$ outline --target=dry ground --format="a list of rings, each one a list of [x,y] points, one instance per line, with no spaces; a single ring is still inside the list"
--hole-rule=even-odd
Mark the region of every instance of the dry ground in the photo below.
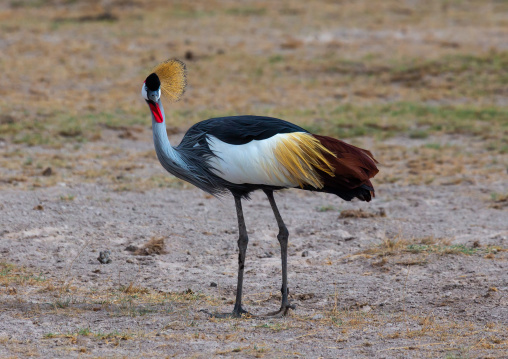
[[[0,357],[225,357],[476,358],[508,358],[508,107],[508,3],[501,1],[242,1],[125,1],[11,0],[0,5]],[[288,119],[316,132],[340,137],[372,150],[381,164],[375,183],[378,195],[372,203],[345,203],[331,196],[290,190],[276,195],[290,231],[289,286],[297,310],[285,319],[210,320],[199,310],[224,311],[232,309],[236,279],[236,221],[231,198],[216,200],[166,174],[156,160],[151,139],[149,113],[139,95],[140,86],[152,66],[170,56],[185,59],[189,72],[189,88],[182,101],[166,107],[170,139],[176,144],[188,127],[197,121],[219,115],[256,113]],[[255,314],[275,309],[279,302],[280,264],[275,222],[263,194],[255,194],[245,209],[250,238],[245,288],[245,306]],[[108,249],[112,263],[99,264],[98,255]]]

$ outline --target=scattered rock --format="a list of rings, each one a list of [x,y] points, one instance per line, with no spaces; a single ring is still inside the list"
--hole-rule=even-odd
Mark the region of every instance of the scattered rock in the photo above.
[[[51,167],[47,167],[46,169],[42,171],[42,175],[45,176],[50,176],[54,173],[53,172]]]
[[[305,294],[301,294],[295,295],[295,299],[302,300],[302,301],[314,298],[315,294],[313,293],[303,293]]]
[[[126,139],[135,140],[139,139],[128,129],[126,129],[117,136],[121,139]]]
[[[477,248],[481,247],[481,245],[479,241],[477,240],[476,239],[473,243],[473,248]]]
[[[210,285],[210,287],[216,287],[219,285],[215,282],[211,282]]]
[[[264,252],[264,254],[260,255],[259,258],[271,258],[275,255],[274,254],[273,252]]]
[[[194,53],[192,51],[188,50],[187,52],[186,50],[184,57],[185,59],[190,61],[194,59]]]
[[[132,245],[128,245],[125,249],[126,251],[133,252],[137,251],[139,248],[137,246],[130,244]]]
[[[294,230],[295,234],[296,234],[300,235],[305,233],[305,229],[301,227],[299,227]]]
[[[36,206],[32,209],[35,210],[42,210],[40,211],[44,210],[44,207],[40,204]]]
[[[104,251],[102,251],[99,253],[99,257],[97,258],[100,263],[104,264],[108,264],[112,262],[112,259],[110,258],[111,252],[108,250]]]
[[[304,257],[308,257],[309,256],[309,252],[310,251],[306,250],[302,252],[301,256]]]
[[[315,320],[319,320],[324,318],[325,317],[321,314],[317,314],[315,315],[310,319]]]
[[[360,309],[361,312],[366,313],[370,312],[373,309],[368,305],[364,306]]]
[[[339,229],[339,230],[334,231],[335,236],[341,240],[348,241],[355,239],[355,237],[348,232],[344,230]]]
[[[17,294],[17,291],[15,287],[9,287],[7,290],[9,295],[13,295]]]

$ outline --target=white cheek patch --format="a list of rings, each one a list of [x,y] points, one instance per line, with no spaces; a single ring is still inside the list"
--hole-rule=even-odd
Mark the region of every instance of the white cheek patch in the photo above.
[[[147,89],[145,84],[143,84],[141,92],[142,97],[146,100],[150,100],[148,98]],[[160,99],[161,95],[161,90],[159,87],[159,89],[156,94],[157,94],[157,102]]]
[[[141,93],[142,97],[146,100],[148,100],[147,96],[146,85],[144,84],[143,83]]]

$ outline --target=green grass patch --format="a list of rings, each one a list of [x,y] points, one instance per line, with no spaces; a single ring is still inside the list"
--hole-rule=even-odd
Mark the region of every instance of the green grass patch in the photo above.
[[[32,115],[28,114],[24,117],[12,121],[9,115],[0,116],[0,132],[4,136],[8,138],[14,143],[21,144],[25,144],[29,146],[38,146],[59,147],[65,143],[81,143],[89,141],[93,141],[101,139],[101,134],[104,129],[121,130],[135,125],[150,126],[150,118],[145,112],[140,113],[118,110],[113,112],[89,113],[77,116],[72,116],[66,113],[36,114]]]
[[[39,285],[46,281],[46,277],[41,273],[37,274],[29,271],[22,267],[18,267],[10,263],[0,262],[0,285],[8,286],[12,284],[23,285]]]
[[[230,8],[226,10],[226,14],[237,16],[261,16],[266,14],[267,10],[266,8],[262,7],[233,7],[235,8]]]
[[[323,212],[336,211],[336,208],[334,206],[330,205],[323,205],[325,206],[320,206],[316,207],[316,210],[319,212]]]
[[[334,107],[320,107],[314,111],[304,110],[291,110],[281,111],[281,118],[289,118],[311,131],[341,138],[348,138],[362,136],[372,136],[383,139],[395,136],[404,136],[416,139],[424,139],[431,135],[450,134],[460,134],[478,136],[486,139],[504,142],[508,141],[508,109],[489,107],[484,108],[457,106],[436,106],[419,103],[399,102],[387,104],[378,104],[367,106],[358,106],[347,104]],[[315,118],[325,119],[325,121],[314,122]]]
[[[462,244],[450,245],[436,245],[416,244],[412,244],[407,246],[406,250],[412,253],[417,253],[428,252],[442,254],[459,254],[472,255],[480,251],[484,251],[479,248],[469,247]]]

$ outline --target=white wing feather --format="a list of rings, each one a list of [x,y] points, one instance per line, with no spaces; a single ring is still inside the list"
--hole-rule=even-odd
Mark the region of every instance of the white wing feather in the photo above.
[[[254,140],[246,144],[240,145],[234,145],[226,143],[213,136],[208,136],[208,142],[210,149],[217,155],[208,162],[214,169],[214,174],[232,183],[239,184],[258,184],[285,187],[295,187],[299,184],[291,179],[289,174],[281,164],[277,160],[274,154],[274,149],[285,134],[277,134],[267,139],[261,140]]]

